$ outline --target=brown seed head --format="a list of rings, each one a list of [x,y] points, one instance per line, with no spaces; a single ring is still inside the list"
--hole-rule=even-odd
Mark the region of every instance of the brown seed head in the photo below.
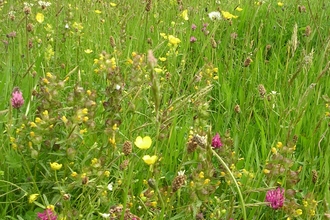
[[[258,87],[259,94],[261,98],[264,98],[266,93],[266,90],[264,86],[265,85],[259,84]]]

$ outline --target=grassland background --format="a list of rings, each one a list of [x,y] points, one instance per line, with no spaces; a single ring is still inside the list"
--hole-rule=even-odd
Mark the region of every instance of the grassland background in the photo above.
[[[24,1],[7,1],[0,2],[0,49],[0,154],[2,158],[0,162],[0,218],[17,219],[18,215],[31,220],[43,205],[28,204],[28,195],[34,193],[40,194],[39,204],[47,205],[62,202],[62,208],[54,208],[60,216],[74,206],[80,219],[97,219],[99,212],[104,213],[114,204],[133,202],[131,210],[144,219],[160,219],[158,208],[170,219],[187,219],[192,217],[188,207],[203,207],[206,219],[219,210],[227,210],[227,214],[219,214],[222,219],[240,219],[243,215],[238,208],[240,204],[233,186],[225,186],[211,195],[221,197],[220,205],[210,204],[201,199],[193,206],[189,194],[189,179],[179,196],[171,199],[165,208],[160,208],[160,197],[156,208],[145,205],[142,211],[137,208],[144,203],[136,198],[147,187],[142,181],[153,177],[159,186],[170,185],[179,170],[186,170],[187,176],[192,175],[200,159],[197,154],[189,157],[186,148],[190,129],[201,135],[208,134],[208,141],[217,131],[223,137],[228,129],[234,144],[228,155],[234,151],[241,160],[235,164],[238,171],[244,169],[254,174],[254,178],[241,178],[241,189],[247,208],[247,219],[286,219],[289,215],[281,210],[275,211],[264,204],[265,188],[270,187],[263,171],[272,154],[271,149],[280,141],[285,145],[291,143],[294,136],[298,138],[295,152],[292,156],[295,169],[300,169],[299,181],[295,186],[297,202],[303,210],[302,199],[311,194],[318,203],[315,217],[304,213],[296,219],[323,219],[330,212],[329,177],[330,162],[329,121],[330,89],[329,70],[329,21],[330,3],[326,1],[283,1],[284,5],[280,7],[276,1],[265,1],[261,6],[252,1],[190,1],[182,1],[181,11],[177,1],[152,1],[150,11],[146,11],[146,2],[125,0],[120,2],[96,1],[55,1],[44,10],[34,0],[29,15],[24,12]],[[67,97],[79,86],[96,94],[94,113],[88,117],[96,124],[92,129],[91,123],[83,126],[89,131],[73,141],[78,152],[74,160],[69,159],[66,151],[44,150],[45,145],[40,143],[36,149],[39,153],[38,159],[31,157],[31,152],[12,149],[10,139],[22,122],[33,121],[41,112],[37,110],[41,103],[32,93],[40,88],[48,72],[65,82],[65,87],[58,89],[58,101],[63,104],[56,113],[71,112],[65,108],[84,108],[86,103],[79,103],[79,96],[70,107]],[[70,171],[85,169],[92,173],[97,171],[87,169],[92,159],[106,157],[106,165],[117,190],[108,194],[107,203],[99,199],[102,191],[95,190],[98,185],[107,185],[108,179],[95,178],[94,188],[79,186],[70,192],[75,199],[66,203],[60,200],[63,191],[70,191]],[[153,147],[149,154],[163,158],[153,172],[141,159],[143,153],[139,150],[131,160],[128,170],[123,171],[118,168],[124,159],[119,149],[126,140],[134,141],[138,135],[153,137]],[[120,70],[120,78],[110,78],[119,83],[124,92],[118,97],[106,91],[114,86],[104,73],[94,73],[98,66],[95,61],[104,50],[114,58]],[[134,61],[134,54],[144,54],[146,60],[148,50],[152,50],[162,71],[158,76],[158,91],[153,89],[156,84],[153,80],[146,64],[144,71],[134,71],[128,60]],[[44,139],[64,145],[63,149],[69,148],[70,128],[62,131],[59,127],[55,132],[40,131]],[[11,94],[15,86],[19,87],[25,99],[25,105],[19,110],[10,108]],[[210,20],[207,13],[219,10],[227,11],[239,17],[234,19],[217,21]],[[214,76],[196,83],[196,76],[210,64],[216,69]],[[49,166],[49,162],[60,161],[66,168],[57,181]],[[105,132],[108,117],[120,118],[119,132]],[[160,33],[174,36],[181,40],[177,48],[170,47]],[[166,119],[157,121],[157,96],[159,100],[160,114]],[[112,134],[116,136],[117,149],[108,142]],[[44,21],[39,23],[36,18],[37,12],[44,15]],[[119,108],[104,108],[104,100]],[[265,97],[260,97],[260,84],[266,89]],[[201,30],[207,22],[209,34],[205,35]],[[187,10],[189,19],[185,20],[182,15],[182,10]],[[286,182],[285,178],[270,183],[275,186],[280,182]],[[198,41],[191,43],[190,36],[195,36]],[[161,62],[159,57],[166,57],[167,61]],[[115,45],[111,45],[110,36],[114,39]],[[27,31],[30,23],[34,31]],[[247,59],[252,59],[251,63],[245,66]],[[234,111],[238,104],[241,112]],[[196,31],[191,28],[192,24],[197,26]],[[117,186],[119,179],[124,183]],[[244,10],[235,11],[238,6]],[[173,55],[165,55],[172,50]],[[11,11],[16,18],[10,17]]]

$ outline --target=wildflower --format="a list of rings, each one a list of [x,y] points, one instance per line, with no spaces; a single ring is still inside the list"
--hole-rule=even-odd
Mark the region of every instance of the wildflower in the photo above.
[[[238,7],[234,10],[241,12],[240,11],[244,10],[242,8]]]
[[[111,183],[113,182],[109,183],[107,187],[109,191],[113,191],[113,183]]]
[[[93,11],[97,14],[101,14],[102,12],[99,10],[98,10]]]
[[[93,52],[93,50],[89,49],[84,50],[84,52],[88,54],[89,54]]]
[[[191,36],[190,39],[190,43],[193,43],[197,41],[197,38],[193,36]]]
[[[15,87],[12,94],[11,103],[12,107],[18,109],[24,104],[24,99],[21,91],[16,87]]]
[[[52,209],[48,208],[42,213],[38,213],[37,215],[38,219],[43,220],[57,220],[57,216],[53,211]]]
[[[157,160],[159,158],[155,155],[152,156],[146,155],[144,156],[142,157],[144,158],[142,158],[146,164],[150,165],[154,164]]]
[[[298,216],[302,215],[302,210],[301,209],[297,209],[296,211],[295,209],[295,214]]]
[[[284,189],[279,187],[278,188],[274,190],[270,190],[266,193],[266,197],[265,201],[268,202],[269,202],[269,206],[274,209],[278,209],[282,207],[284,203],[285,198],[284,195]]]
[[[52,162],[54,163],[50,163],[50,166],[52,170],[57,171],[55,170],[60,170],[62,168],[62,164],[58,164],[57,162]]]
[[[110,2],[110,6],[115,7],[117,6],[117,4],[112,2]]]
[[[222,141],[221,143],[220,135],[217,133],[212,139],[211,147],[212,146],[214,148],[221,148],[219,147],[223,146]]]
[[[278,2],[277,5],[281,7],[285,4],[282,2]]]
[[[283,143],[282,142],[278,142],[276,145],[277,148],[282,148],[283,147]]]
[[[110,171],[106,170],[105,172],[104,170],[104,175],[107,177],[111,176],[110,175]]]
[[[109,213],[99,213],[102,217],[107,219],[111,216],[110,215]]]
[[[44,20],[44,15],[41,13],[37,13],[36,18],[37,22],[42,23]]]
[[[225,19],[228,19],[237,18],[238,16],[233,15],[230,13],[226,11],[221,11],[222,15]]]
[[[143,137],[143,138],[140,136],[138,136],[135,141],[134,143],[138,148],[142,149],[146,149],[150,148],[150,147],[152,143],[152,141],[150,137],[148,136]]]
[[[194,23],[193,25],[192,23],[191,28],[193,31],[196,30],[197,27]]]
[[[181,13],[181,17],[185,20],[189,20],[188,15],[188,10],[187,9],[185,10]]]
[[[37,199],[39,195],[40,194],[31,194],[29,197],[28,201],[30,202],[28,203],[32,203],[37,200]]]
[[[208,15],[210,19],[214,21],[217,20],[221,20],[222,16],[221,16],[220,12],[216,11],[212,12],[211,11]]]
[[[174,35],[170,35],[169,34],[168,39],[171,45],[172,44],[173,46],[177,46],[181,41],[180,39],[173,36]]]

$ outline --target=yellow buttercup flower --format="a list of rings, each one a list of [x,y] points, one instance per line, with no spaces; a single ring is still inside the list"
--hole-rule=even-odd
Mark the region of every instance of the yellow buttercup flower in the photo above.
[[[142,157],[144,158],[142,158],[146,164],[151,165],[153,164],[157,161],[158,157],[156,155],[152,156],[146,155],[144,156]]]
[[[56,163],[58,162],[52,162],[54,163],[50,163],[50,165],[51,169],[57,171],[55,170],[60,170],[62,168],[62,164]]]
[[[42,23],[44,20],[44,15],[42,13],[38,13],[37,12],[36,17],[37,22]]]
[[[187,9],[185,10],[181,13],[181,17],[185,20],[189,20],[188,15],[188,10]]]
[[[152,143],[152,141],[150,137],[148,136],[143,137],[143,138],[140,136],[138,136],[135,141],[134,143],[138,148],[142,149],[146,149],[150,148],[150,147]]]
[[[32,203],[37,200],[37,199],[39,195],[40,194],[31,194],[29,197],[28,201],[30,202],[28,203]]]
[[[283,2],[278,2],[278,4],[277,2],[278,6],[282,7],[284,4]]]
[[[238,18],[238,16],[233,15],[230,13],[226,11],[221,11],[223,17],[226,19]]]
[[[110,6],[115,7],[117,6],[117,4],[112,2],[110,2]]]
[[[177,44],[178,44],[182,41],[180,39],[173,36],[174,35],[170,35],[169,34],[168,39],[170,43],[171,44],[175,46],[177,46]]]

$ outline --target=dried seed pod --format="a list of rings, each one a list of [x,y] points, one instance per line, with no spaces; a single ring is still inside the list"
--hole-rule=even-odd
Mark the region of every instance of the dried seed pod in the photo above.
[[[125,141],[123,145],[123,152],[125,156],[126,156],[132,153],[132,143],[129,141]]]
[[[151,9],[152,3],[152,0],[147,0],[147,3],[145,9],[148,13]]]
[[[266,93],[266,90],[263,84],[259,84],[258,87],[259,94],[261,98],[264,98]]]
[[[178,190],[184,185],[185,181],[185,175],[179,175],[173,180],[172,185],[172,192],[176,192]]]
[[[318,172],[316,170],[312,170],[312,180],[314,184],[317,182],[318,178]]]

